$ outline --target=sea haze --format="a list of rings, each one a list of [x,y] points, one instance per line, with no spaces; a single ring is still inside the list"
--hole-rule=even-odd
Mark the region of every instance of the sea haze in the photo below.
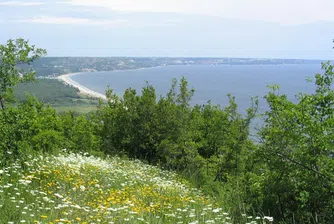
[[[251,104],[251,97],[258,96],[260,103],[260,111],[263,112],[267,106],[263,98],[269,91],[266,85],[277,84],[281,86],[280,93],[288,95],[291,100],[298,92],[311,93],[315,88],[314,84],[306,82],[306,77],[314,77],[315,74],[321,72],[321,64],[286,64],[284,65],[224,65],[212,66],[208,65],[172,66],[145,69],[105,72],[83,73],[72,76],[73,80],[88,88],[100,93],[104,93],[108,85],[119,95],[122,96],[126,88],[132,87],[140,92],[142,87],[145,86],[147,81],[155,87],[157,96],[164,95],[169,91],[173,78],[181,79],[183,75],[188,81],[190,87],[195,89],[195,94],[191,103],[193,104],[205,104],[209,100],[214,104],[219,104],[223,107],[227,105],[228,101],[227,93],[229,93],[236,97],[240,112],[244,112]]]

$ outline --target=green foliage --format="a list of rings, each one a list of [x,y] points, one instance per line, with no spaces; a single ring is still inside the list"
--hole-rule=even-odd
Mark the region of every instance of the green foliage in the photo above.
[[[94,113],[86,115],[77,115],[75,112],[71,111],[66,113],[58,115],[61,121],[61,125],[63,130],[63,137],[66,139],[67,145],[66,147],[71,151],[78,152],[85,152],[94,153],[100,149],[100,142],[101,142],[100,138],[97,134],[97,130],[99,129],[99,124],[95,122],[96,118]]]
[[[334,152],[334,96],[333,83],[334,77],[333,66],[328,63],[324,63],[323,66],[324,73],[315,75],[316,92],[312,94],[300,94],[297,96],[298,102],[294,103],[288,100],[286,95],[279,95],[275,87],[266,97],[270,110],[265,113],[265,125],[260,134],[262,142],[259,147],[258,154],[263,163],[263,170],[260,182],[263,195],[263,210],[270,210],[272,215],[285,222],[290,223],[296,220],[301,223],[305,223],[314,222],[319,219],[321,223],[330,223],[334,218],[334,162],[333,158]]]
[[[40,102],[33,96],[27,95],[27,100],[16,107],[11,107],[4,111],[0,115],[0,142],[1,146],[0,157],[3,165],[10,163],[19,158],[24,160],[29,154],[38,152],[51,153],[57,153],[61,149],[67,148],[68,150],[79,151],[84,151],[91,152],[99,148],[99,137],[95,135],[95,130],[98,126],[93,121],[84,115],[78,116],[73,112],[69,112],[62,114],[57,114],[55,110],[49,106],[46,106]]]
[[[58,123],[58,119],[54,110],[50,107],[46,107],[41,103],[37,101],[34,97],[28,96],[27,101],[19,105],[15,108],[12,107],[0,113],[0,124],[2,128],[2,132],[0,133],[0,137],[2,140],[3,147],[2,156],[3,162],[7,163],[18,158],[25,158],[28,156],[25,151],[29,149],[33,150],[40,149],[44,151],[50,151],[52,143],[48,143],[46,137],[48,135],[50,136],[49,140],[53,140],[51,135],[56,135],[56,132],[60,132],[61,128]]]
[[[32,138],[32,142],[35,147],[35,149],[44,153],[49,152],[51,152],[58,147],[59,147],[64,140],[62,137],[61,133],[54,130],[46,130],[44,131],[39,133],[35,136]]]
[[[18,64],[28,64],[28,65],[36,59],[47,53],[44,49],[37,48],[33,45],[29,45],[28,41],[21,39],[17,39],[15,40],[8,40],[6,45],[0,45],[0,100],[1,108],[4,110],[5,106],[4,102],[8,100],[13,100],[13,89],[18,83],[23,82],[28,82],[34,80],[35,74],[33,70],[26,71],[17,67]]]

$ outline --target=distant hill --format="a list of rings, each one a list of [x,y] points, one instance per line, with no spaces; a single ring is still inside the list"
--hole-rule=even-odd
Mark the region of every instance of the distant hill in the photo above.
[[[322,62],[318,60],[288,59],[275,59],[241,58],[206,58],[202,57],[198,58],[173,58],[163,57],[159,58],[151,57],[142,57],[144,58],[136,57],[44,57],[34,62],[32,66],[36,71],[37,76],[51,77],[55,77],[63,74],[81,72],[107,71],[131,69],[147,68],[152,67],[174,65],[220,65],[227,64],[231,65],[258,64],[295,64],[314,63],[319,64]]]

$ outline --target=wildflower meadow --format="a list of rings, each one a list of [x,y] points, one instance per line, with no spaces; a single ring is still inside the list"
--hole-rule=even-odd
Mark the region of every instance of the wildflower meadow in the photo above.
[[[82,224],[95,223],[221,223],[232,223],[233,219],[227,212],[222,210],[218,204],[213,199],[206,196],[198,189],[191,188],[189,184],[172,172],[162,170],[139,161],[130,161],[115,157],[104,159],[86,155],[73,153],[47,157],[43,156],[32,158],[28,161],[18,161],[12,165],[0,171],[0,223],[78,223]],[[271,223],[272,217],[255,217],[243,215],[244,223]]]

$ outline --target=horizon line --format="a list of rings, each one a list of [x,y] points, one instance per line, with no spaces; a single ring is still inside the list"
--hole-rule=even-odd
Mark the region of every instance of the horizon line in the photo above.
[[[314,61],[333,61],[334,59],[320,59],[312,58],[314,59],[296,58],[287,58],[259,57],[222,57],[202,56],[44,56],[40,58],[160,58],[189,59],[248,59],[267,60],[295,60]]]

